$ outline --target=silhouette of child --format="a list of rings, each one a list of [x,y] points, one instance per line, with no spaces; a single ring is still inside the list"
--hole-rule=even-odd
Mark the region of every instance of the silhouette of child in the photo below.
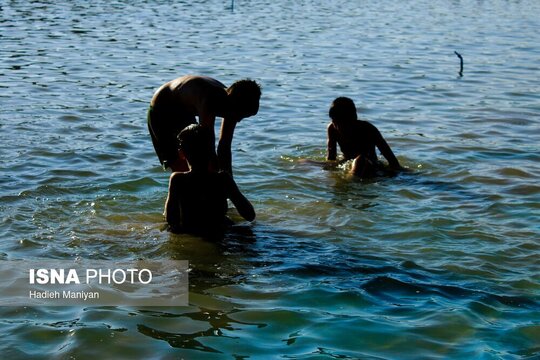
[[[213,139],[211,131],[207,128],[198,124],[191,124],[178,135],[179,145],[187,160],[190,170],[186,172],[175,172],[170,175],[169,190],[165,206],[165,217],[172,232],[180,232],[202,234],[213,234],[222,232],[231,221],[226,217],[227,207],[227,199],[231,200],[241,216],[248,221],[253,221],[255,217],[255,212],[252,205],[239,190],[231,175],[224,171],[216,172],[209,165],[213,155]]]
[[[260,86],[254,81],[248,79],[237,81],[228,88],[220,82],[210,77],[191,75],[187,75],[168,82],[161,86],[153,95],[148,113],[148,127],[156,153],[164,168],[169,168],[173,171],[187,171],[188,167],[183,154],[178,151],[177,135],[188,125],[196,123],[196,115],[200,124],[206,127],[211,131],[212,139],[215,140],[214,129],[216,117],[223,117],[217,150],[213,153],[212,166],[228,172],[232,175],[232,166],[231,145],[236,125],[243,119],[257,114],[261,92]],[[212,150],[216,146],[212,141]]]
[[[362,178],[368,178],[373,177],[383,172],[403,170],[390,147],[376,127],[367,121],[358,120],[357,115],[357,111],[354,103],[350,98],[344,97],[338,97],[333,101],[329,110],[329,115],[331,119],[331,123],[327,126],[327,160],[336,161],[336,144],[339,144],[341,150],[345,161],[354,159],[351,173]],[[384,167],[377,159],[376,146],[388,162],[388,168]]]

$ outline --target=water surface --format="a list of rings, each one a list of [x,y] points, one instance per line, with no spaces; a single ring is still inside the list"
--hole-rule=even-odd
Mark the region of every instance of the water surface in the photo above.
[[[540,185],[540,95],[540,30],[538,1],[420,1],[410,2],[236,1],[232,11],[229,2],[100,1],[60,3],[7,1],[0,6],[1,190],[0,259],[177,259],[190,261],[190,307],[153,309],[125,307],[53,308],[0,308],[1,348],[6,358],[90,358],[106,354],[115,358],[181,358],[410,359],[427,358],[532,359],[540,356]],[[210,75],[227,84],[248,76],[264,87],[259,115],[239,123],[233,145],[234,178],[258,211],[255,224],[241,222],[219,243],[167,233],[162,216],[168,176],[159,166],[146,127],[146,110],[153,91],[164,82],[188,73]],[[331,170],[303,163],[300,159],[324,160],[328,106],[337,95],[354,98],[361,117],[377,125],[408,172],[392,178],[364,182],[348,178],[346,168]],[[465,61],[462,78],[454,51],[461,53]]]

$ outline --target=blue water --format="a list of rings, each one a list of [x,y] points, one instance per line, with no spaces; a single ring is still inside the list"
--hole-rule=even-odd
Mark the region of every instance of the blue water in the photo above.
[[[540,3],[536,1],[332,1],[275,1],[226,2],[104,1],[41,2],[6,1],[0,2],[0,168],[0,260],[33,259],[174,259],[190,261],[190,307],[152,309],[131,307],[5,307],[0,309],[0,346],[4,358],[116,358],[258,359],[277,358],[312,359],[535,359],[540,357],[540,77]],[[264,87],[259,114],[238,124],[233,144],[233,163],[236,182],[254,205],[258,216],[253,225],[240,221],[222,241],[216,243],[164,231],[163,208],[169,175],[160,168],[146,128],[146,109],[157,86],[183,74],[204,74],[228,84],[249,76]],[[359,181],[347,176],[347,166],[332,170],[304,163],[301,159],[324,160],[328,106],[337,95],[354,98],[361,117],[378,126],[401,163],[412,171],[393,178]],[[464,56],[464,73],[460,76],[456,50]]]

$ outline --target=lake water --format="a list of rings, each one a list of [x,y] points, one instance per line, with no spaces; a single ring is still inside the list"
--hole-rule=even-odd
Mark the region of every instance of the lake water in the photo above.
[[[157,309],[140,307],[5,307],[0,309],[1,346],[3,358],[68,359],[113,358],[175,359],[336,359],[539,359],[540,355],[540,7],[539,1],[235,1],[233,10],[229,1],[74,1],[68,2],[0,1],[0,160],[0,260],[37,259],[190,260],[189,306]],[[146,109],[156,87],[183,74],[204,74],[228,84],[250,76],[264,87],[259,114],[238,124],[233,144],[233,165],[237,183],[256,208],[257,220],[252,224],[240,222],[218,243],[164,232],[163,208],[169,174],[160,168],[146,128]],[[412,170],[393,178],[360,181],[348,178],[346,168],[330,170],[304,163],[299,159],[324,160],[328,106],[337,95],[354,98],[361,117],[378,126],[402,164]],[[460,76],[456,50],[464,56],[464,73]]]

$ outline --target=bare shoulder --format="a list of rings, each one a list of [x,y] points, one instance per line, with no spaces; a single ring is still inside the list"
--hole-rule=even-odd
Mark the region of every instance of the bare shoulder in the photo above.
[[[213,78],[205,76],[194,76],[193,78],[196,80],[206,84],[212,87],[221,88],[221,89],[225,89],[226,87],[224,84],[217,80]]]
[[[188,75],[174,80],[170,83],[170,87],[173,93],[175,98],[180,99],[187,106],[191,106],[199,113],[207,111],[213,112],[216,100],[226,97],[226,87],[221,82],[209,77],[194,75]]]
[[[206,76],[194,75],[186,75],[173,80],[168,83],[170,88],[174,90],[185,87],[197,89],[206,89],[211,88],[224,89],[227,87],[217,80]]]
[[[163,97],[165,93],[173,94],[190,93],[202,93],[214,91],[225,91],[226,86],[217,80],[209,77],[196,75],[185,75],[165,83],[156,90],[154,94],[154,100],[158,97]]]
[[[327,132],[330,133],[335,131],[335,127],[333,123],[331,121],[327,126]]]
[[[171,187],[172,186],[179,186],[187,182],[190,176],[189,177],[189,172],[175,172],[170,175],[169,182]]]
[[[172,90],[176,90],[188,84],[198,77],[194,75],[184,75],[186,76],[182,76],[170,81],[166,84]]]
[[[372,132],[379,133],[379,131],[377,127],[375,125],[368,121],[364,120],[359,120],[358,122],[359,128],[364,131],[368,131]]]

